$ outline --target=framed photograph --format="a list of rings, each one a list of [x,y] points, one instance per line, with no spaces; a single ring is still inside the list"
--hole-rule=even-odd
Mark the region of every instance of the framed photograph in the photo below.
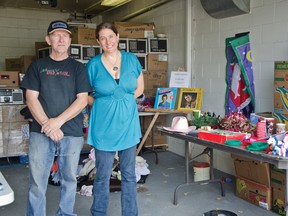
[[[201,88],[180,88],[179,93],[178,108],[176,109],[181,110],[192,110],[190,111],[197,110],[201,110],[202,98],[203,93],[203,89]]]
[[[155,100],[154,107],[154,109],[163,109],[174,110],[176,101],[177,93],[177,88],[157,88]]]

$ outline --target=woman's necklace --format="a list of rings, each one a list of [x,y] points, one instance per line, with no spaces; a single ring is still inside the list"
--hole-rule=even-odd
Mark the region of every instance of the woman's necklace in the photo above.
[[[108,57],[106,57],[106,59],[111,66],[112,66],[112,70],[116,72],[117,70],[118,72],[119,67],[116,65],[118,61],[118,53],[117,51],[116,58],[114,64],[112,63]]]

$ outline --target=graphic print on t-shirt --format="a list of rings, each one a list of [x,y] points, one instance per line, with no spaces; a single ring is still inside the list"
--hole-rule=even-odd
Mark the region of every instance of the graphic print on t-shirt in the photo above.
[[[41,70],[40,73],[46,73],[46,75],[51,76],[64,76],[66,77],[70,76],[69,72],[67,71],[62,71],[59,69],[51,69],[45,68]]]

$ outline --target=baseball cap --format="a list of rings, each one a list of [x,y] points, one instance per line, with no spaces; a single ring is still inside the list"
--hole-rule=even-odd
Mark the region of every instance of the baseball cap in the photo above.
[[[52,33],[57,30],[62,30],[66,31],[70,34],[72,34],[70,30],[70,29],[69,25],[65,22],[60,20],[55,20],[57,21],[52,21],[49,26],[47,32],[48,35]]]

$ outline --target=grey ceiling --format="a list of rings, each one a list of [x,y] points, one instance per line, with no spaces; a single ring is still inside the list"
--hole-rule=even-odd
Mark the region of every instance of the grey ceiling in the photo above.
[[[50,0],[46,1],[36,0],[0,0],[0,7],[9,7],[37,9],[41,9],[58,10],[65,12],[78,13],[82,13],[86,15],[91,15],[92,17],[100,14],[106,10],[108,10],[112,8],[110,7],[101,6],[101,0]],[[57,6],[56,7],[50,6],[57,2]],[[49,3],[49,5],[41,3],[41,2],[45,2]]]

